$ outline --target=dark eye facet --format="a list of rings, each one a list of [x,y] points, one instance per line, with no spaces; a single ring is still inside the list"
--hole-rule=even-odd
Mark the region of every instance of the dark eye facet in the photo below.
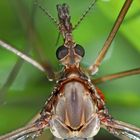
[[[60,60],[64,58],[68,53],[68,48],[63,46],[61,46],[57,49],[56,54],[56,56],[58,60]]]
[[[75,49],[75,53],[81,56],[82,57],[84,57],[85,53],[85,51],[83,47],[81,45],[77,44],[76,45],[74,48]]]

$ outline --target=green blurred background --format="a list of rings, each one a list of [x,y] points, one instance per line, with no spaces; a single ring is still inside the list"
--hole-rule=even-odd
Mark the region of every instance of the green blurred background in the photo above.
[[[50,83],[44,74],[34,67],[26,62],[21,61],[18,57],[4,49],[0,47],[0,94],[5,94],[0,96],[0,135],[25,125],[43,106],[45,102],[53,90],[54,82]],[[0,0],[0,38],[20,50],[28,54],[33,58],[39,61],[47,59],[52,65],[56,71],[61,71],[61,66],[58,62],[55,55],[56,48],[63,43],[61,37],[57,46],[56,45],[58,34],[58,29],[54,23],[38,8],[33,4],[35,0]],[[140,67],[140,0],[135,0],[132,5],[116,37],[113,42],[111,47],[105,59],[102,64],[98,73],[94,78],[109,74]],[[86,54],[82,62],[82,66],[86,67],[93,63],[107,36],[110,31],[113,24],[124,1],[125,0],[98,0],[98,1],[80,25],[73,33],[75,41],[83,46],[86,50]],[[110,114],[119,120],[131,123],[140,127],[140,75],[131,76],[103,83],[98,86],[103,92],[105,94],[107,106],[109,109]],[[88,0],[83,0],[79,1],[73,0],[40,0],[40,3],[47,8],[52,15],[57,19],[56,4],[66,2],[70,7],[70,11],[72,18],[72,22],[74,26],[81,15],[92,1]],[[101,130],[94,140],[108,139],[117,139],[105,131]],[[49,131],[43,134],[38,140],[49,140],[53,138]]]

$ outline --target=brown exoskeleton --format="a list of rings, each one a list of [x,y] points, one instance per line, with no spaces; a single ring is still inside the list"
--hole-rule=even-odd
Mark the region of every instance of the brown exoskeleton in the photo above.
[[[26,138],[30,136],[36,137],[41,134],[41,132],[48,128],[49,128],[54,136],[62,139],[77,138],[87,138],[94,137],[99,131],[102,126],[104,128],[114,135],[120,138],[127,138],[135,140],[140,140],[140,129],[131,125],[116,120],[108,113],[102,93],[93,83],[105,81],[106,80],[118,78],[124,76],[140,73],[140,68],[127,71],[112,75],[99,79],[91,81],[90,75],[96,73],[113,39],[131,4],[133,0],[126,0],[126,1],[109,36],[98,56],[96,59],[95,63],[88,68],[85,72],[80,66],[81,59],[84,57],[84,50],[82,46],[75,43],[72,36],[72,32],[73,28],[70,19],[69,10],[67,4],[57,5],[59,24],[59,29],[64,39],[64,44],[57,49],[56,54],[58,59],[64,66],[60,76],[56,81],[56,85],[53,91],[51,96],[40,113],[37,117],[35,121],[26,126],[22,128],[0,137],[0,140],[15,139]],[[0,45],[5,48],[11,51],[35,66],[42,71],[46,72],[46,69],[40,64],[30,58],[26,55],[20,52],[4,42],[0,40]],[[48,72],[48,76],[51,80],[52,74],[50,76]]]

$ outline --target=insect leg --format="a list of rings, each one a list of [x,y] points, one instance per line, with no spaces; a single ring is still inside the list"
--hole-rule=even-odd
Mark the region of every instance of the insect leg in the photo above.
[[[93,65],[90,66],[88,70],[89,70],[89,73],[93,75],[94,74],[97,72],[99,67],[107,52],[117,32],[127,12],[133,0],[126,0],[122,8],[116,21],[109,35],[108,36],[108,37],[103,46],[103,47],[100,52],[95,61]]]
[[[111,80],[113,80],[124,77],[133,75],[140,74],[140,68],[135,68],[137,69],[132,69],[130,70],[117,73],[104,76],[96,79],[92,80],[93,83],[98,84]]]
[[[47,103],[45,105],[43,109],[40,113],[37,113],[37,114],[25,127],[21,128],[9,133],[2,136],[0,136],[0,140],[13,140],[21,138],[21,139],[23,138],[25,139],[29,137],[34,137],[32,138],[39,136],[43,131],[45,129],[49,128],[49,123],[52,117],[52,114],[50,113],[52,109],[52,106],[54,103],[55,96],[51,96]]]
[[[106,129],[108,131],[114,135],[122,139],[131,140],[140,140],[140,128],[138,128],[134,126],[127,123],[112,119],[113,118],[109,118],[105,116],[103,117],[105,118],[101,119],[102,128]]]
[[[31,64],[37,68],[44,73],[47,74],[48,78],[49,77],[49,73],[46,68],[48,66],[44,66],[38,62],[34,60],[30,57],[20,51],[19,51],[10,45],[1,40],[0,41],[0,46],[6,49],[15,54],[26,61],[27,62]],[[54,79],[49,79],[50,81]]]
[[[10,133],[6,134],[2,136],[0,136],[0,140],[13,140],[21,138],[25,138],[25,139],[29,137],[37,137],[43,130],[44,129],[48,128],[48,122],[42,120],[38,120],[40,121],[37,121],[22,128],[16,130]]]
[[[30,18],[27,7],[21,2],[23,1],[18,1],[17,0],[16,5],[13,1],[12,5],[16,11],[15,13],[19,13],[16,16],[20,19],[22,17],[23,20],[21,21],[22,25],[22,27],[25,31],[25,27],[26,24],[22,22],[22,21],[26,21],[27,22],[27,26],[26,28],[29,30],[27,31],[31,30],[31,31],[27,33],[27,45],[25,49],[24,48],[24,53],[26,54],[30,51],[32,44],[33,43],[31,43],[33,39],[32,38],[31,39],[34,28],[34,23],[35,11],[37,9],[33,8],[31,14],[32,15]],[[8,75],[8,76],[5,82],[1,88],[0,91],[0,103],[3,102],[4,102],[4,98],[6,93],[16,78],[18,73],[19,72],[21,67],[22,67],[23,61],[24,63],[23,59],[19,58],[16,62],[12,69]]]

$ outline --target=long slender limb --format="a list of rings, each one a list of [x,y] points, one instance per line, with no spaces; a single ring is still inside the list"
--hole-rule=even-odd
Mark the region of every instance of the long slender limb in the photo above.
[[[43,112],[37,113],[37,114],[25,127],[18,129],[10,133],[6,134],[2,136],[0,136],[0,140],[14,140],[19,138],[20,139],[24,138],[25,139],[29,137],[30,137],[34,138],[39,136],[43,131],[45,129],[49,128],[49,123],[52,118],[51,114],[50,112],[52,111],[52,107],[55,102],[54,98],[56,98],[56,95],[52,95],[48,101],[45,105],[42,111]]]
[[[45,72],[45,73],[50,81],[54,80],[55,78],[55,74],[52,67],[48,61],[47,61],[45,57],[47,56],[43,54],[43,50],[42,52],[40,47],[37,46],[41,46],[41,45],[38,38],[37,33],[35,29],[34,22],[35,11],[37,7],[33,5],[34,6],[33,8],[31,18],[30,16],[27,11],[28,11],[28,10],[22,1],[19,1],[17,0],[17,2],[13,4],[14,3],[10,3],[12,4],[16,7],[13,7],[16,9],[20,20],[23,28],[25,32],[25,34],[27,37],[27,45],[28,47],[26,51],[26,52],[23,53],[27,55],[29,53],[29,49],[28,48],[33,49],[34,47],[35,49],[34,53],[35,51],[37,56],[37,57],[39,61],[40,63],[41,61],[42,66],[37,66],[41,64],[36,64],[36,68],[37,67],[42,71]],[[20,58],[18,61],[21,61]],[[13,67],[13,71],[15,71],[14,69]],[[17,63],[16,65],[18,65],[18,62]],[[16,66],[15,66],[16,68],[18,67]],[[19,68],[20,70],[20,65]]]
[[[10,133],[6,134],[2,136],[0,136],[0,140],[12,140],[20,138],[25,138],[25,139],[31,136],[32,137],[36,137],[43,131],[44,127],[45,129],[48,128],[48,123],[47,123],[44,121],[40,121],[42,120],[35,122],[32,124],[30,124],[22,128],[16,130]]]
[[[10,72],[6,80],[3,85],[0,89],[0,104],[4,102],[4,98],[8,90],[16,78],[17,75],[20,70],[21,67],[23,63],[23,61],[18,59],[18,60]]]
[[[106,117],[105,115],[103,120],[101,120],[102,127],[108,131],[112,134],[124,140],[124,139],[127,140],[140,140],[140,128],[138,128],[130,124],[126,123],[116,120],[110,118],[106,118]]]
[[[43,117],[38,113],[34,119],[30,122],[26,126],[11,132],[4,135],[0,136],[0,140],[12,140],[20,138],[23,139],[21,138],[25,139],[29,137],[33,137],[31,138],[37,137],[41,134],[44,129],[49,128],[48,125],[49,119],[45,118],[44,119],[40,118]]]
[[[33,117],[28,123],[28,124],[32,124],[33,123],[41,117],[40,112],[40,111],[34,116]]]
[[[44,107],[44,109],[42,113],[37,113],[37,115],[24,127],[16,130],[10,133],[6,134],[2,136],[0,136],[0,140],[12,140],[20,138],[22,139],[22,138],[33,137],[33,138],[39,136],[42,132],[45,129],[49,128],[49,121],[51,120],[51,116],[50,111],[51,113],[52,108],[50,108],[50,105],[54,104],[54,102],[53,98],[55,98],[55,96],[52,96],[49,101],[48,101]]]
[[[0,140],[14,139],[20,138],[21,137],[25,137],[23,136],[27,137],[29,137],[27,136],[31,133],[35,133],[34,132],[38,131],[38,128],[34,126],[36,125],[34,124],[27,126],[14,131],[8,134],[1,136],[0,135]]]
[[[20,51],[18,51],[18,50],[14,48],[10,45],[1,40],[0,41],[0,46],[10,51],[11,52],[12,52],[21,58],[34,66],[44,73],[46,74],[47,72],[44,66],[39,63],[31,58]],[[50,79],[48,80],[52,80],[54,79]]]
[[[26,28],[29,30],[27,31],[32,30],[29,32],[27,34],[27,45],[23,52],[27,55],[31,49],[31,43],[32,38],[31,38],[34,27],[34,23],[33,20],[34,22],[35,13],[36,9],[34,8],[33,7],[31,17],[30,19],[28,12],[26,11],[28,11],[24,4],[20,1],[17,0],[16,3],[19,6],[14,6],[14,9],[16,9],[17,17],[18,15],[21,22],[23,30],[25,28]],[[24,61],[22,60],[24,59],[19,58],[16,62],[12,69],[8,75],[8,76],[5,82],[1,88],[0,91],[0,102],[3,102],[4,100],[5,94],[8,90],[16,78],[20,69],[21,68]],[[26,26],[25,22],[27,23],[27,27],[24,26]],[[13,5],[13,1],[11,4]],[[17,8],[18,7],[20,8]]]
[[[107,52],[117,32],[127,12],[133,0],[126,0],[122,8],[116,21],[107,39],[104,44],[102,49],[101,50],[94,63],[94,64],[89,67],[89,73],[91,74],[95,74],[98,70],[99,67]]]
[[[30,17],[29,12],[27,8],[23,2],[24,1],[20,1],[16,0],[16,2],[11,2],[11,5],[15,7],[12,7],[15,9],[20,22],[25,34],[27,41],[26,45],[27,44],[23,51],[24,54],[29,54],[30,50],[34,48],[35,46],[35,52],[37,53],[36,55],[38,56],[37,59],[40,60],[41,63],[43,58],[45,61],[45,69],[47,72],[48,79],[54,79],[54,73],[52,68],[48,61],[47,62],[42,53],[44,51],[36,50],[36,48],[42,49],[37,46],[41,46],[40,42],[39,44],[37,33],[34,24],[34,19],[37,7],[34,4],[33,6],[31,14],[31,16]],[[0,90],[0,104],[1,102],[3,103],[5,95],[8,90],[16,78],[18,73],[19,72],[21,67],[23,63],[24,62],[22,58],[19,58],[8,75],[8,76],[4,84],[3,85]]]
[[[41,62],[41,63],[44,67],[46,71],[48,79],[53,80],[51,79],[55,79],[55,74],[52,66],[48,60],[45,53],[44,52],[40,46],[42,46],[41,41],[39,39],[38,32],[37,34],[36,28],[34,24],[34,22],[35,22],[33,17],[35,16],[36,10],[37,9],[36,5],[33,4],[32,13],[33,14],[29,15],[30,14],[24,11],[28,11],[27,7],[25,5],[23,8],[24,3],[23,0],[22,1],[16,0],[17,2],[15,3],[17,11],[22,11],[20,12],[16,12],[19,13],[19,17],[23,26],[24,30],[26,30],[27,42],[28,46],[32,48],[35,51],[33,51],[35,54],[38,61]]]
[[[111,80],[113,80],[124,77],[133,75],[140,74],[140,68],[135,68],[137,69],[132,69],[130,70],[117,73],[104,76],[96,79],[92,80],[93,83],[98,84]]]

